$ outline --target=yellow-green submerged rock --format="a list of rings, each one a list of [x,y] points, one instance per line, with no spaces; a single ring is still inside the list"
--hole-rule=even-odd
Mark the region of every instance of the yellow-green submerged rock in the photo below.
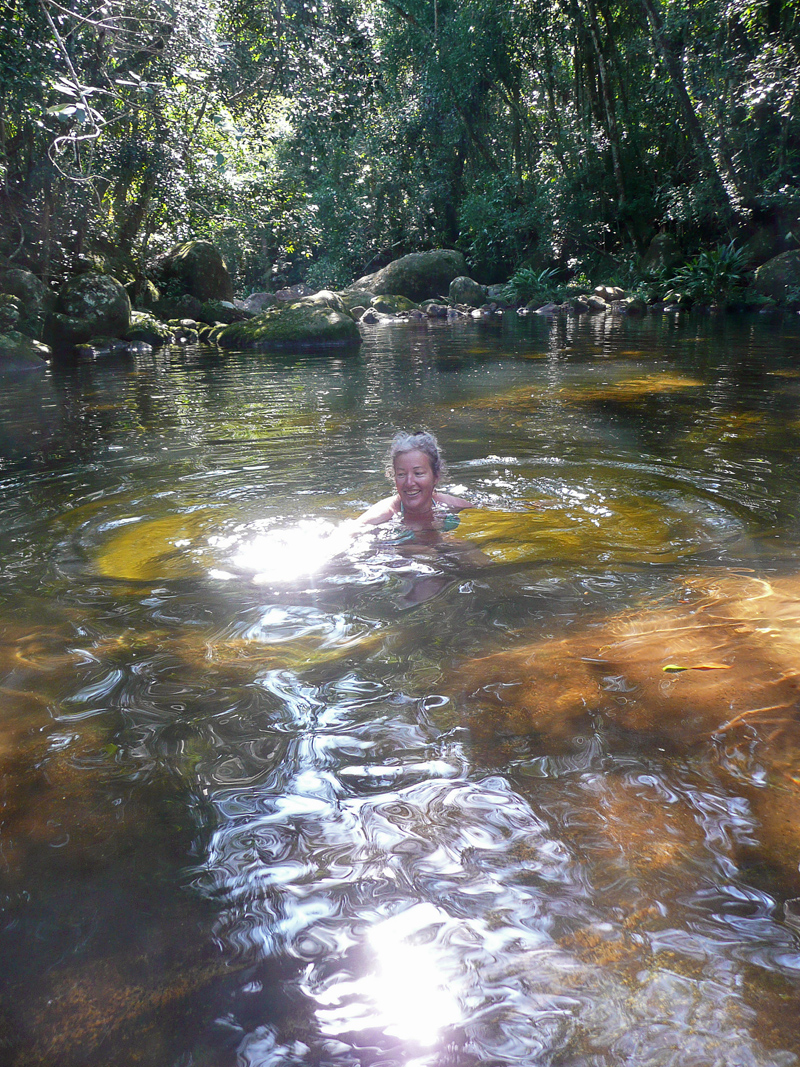
[[[355,321],[335,294],[323,292],[301,300],[272,307],[245,322],[236,323],[215,332],[214,339],[220,347],[233,348],[261,347],[268,348],[286,348],[294,345],[309,346],[349,346],[361,344],[361,334]]]

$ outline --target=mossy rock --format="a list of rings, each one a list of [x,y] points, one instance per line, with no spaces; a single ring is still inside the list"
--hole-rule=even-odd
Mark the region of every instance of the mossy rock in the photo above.
[[[366,308],[372,305],[375,298],[375,293],[361,289],[351,288],[340,291],[338,295],[342,301],[346,310],[349,311],[356,307]]]
[[[640,296],[629,296],[622,301],[622,305],[627,314],[634,316],[642,316],[647,314],[648,307],[646,301]]]
[[[273,348],[331,346],[340,347],[358,345],[362,341],[359,328],[336,294],[325,291],[299,301],[278,305],[247,321],[230,325],[215,334],[216,343],[225,348],[245,348],[256,347]]]
[[[328,307],[344,314],[348,314],[348,309],[339,293],[329,290],[324,289],[302,298],[302,303],[311,305]]]
[[[361,289],[385,295],[402,295],[413,301],[419,302],[448,291],[452,279],[466,274],[466,264],[463,254],[454,250],[440,249],[432,251],[409,254],[394,261],[374,274],[365,276],[352,284],[351,290]]]
[[[156,348],[173,342],[173,334],[171,328],[158,320],[153,315],[143,311],[133,311],[131,315],[131,326],[124,336],[127,341],[143,342],[154,348]]]
[[[14,374],[31,370],[40,370],[46,367],[46,362],[52,351],[48,346],[18,331],[11,330],[0,334],[0,375]]]
[[[756,293],[769,297],[781,303],[800,303],[800,251],[793,250],[781,254],[769,260],[756,270],[752,285]]]
[[[247,320],[255,316],[256,312],[237,308],[232,302],[211,300],[203,303],[196,316],[198,322],[213,326],[217,324],[222,324],[226,325]]]
[[[403,296],[390,295],[380,295],[373,298],[371,306],[376,310],[385,314],[396,314],[409,311],[417,308],[418,306],[415,302]]]
[[[474,308],[483,306],[487,301],[487,293],[485,288],[468,276],[458,276],[450,283],[448,295],[450,300],[453,304],[459,304]]]
[[[37,276],[27,270],[12,268],[4,272],[0,278],[0,291],[16,296],[21,300],[21,313],[19,323],[19,331],[39,340],[43,334],[46,318],[54,303],[53,293]]]
[[[204,241],[188,241],[175,246],[157,262],[155,269],[156,280],[161,283],[162,299],[185,294],[190,295],[201,301],[234,301],[233,285],[225,262],[220,252],[212,243]]]
[[[50,317],[47,327],[48,336],[55,343],[76,344],[86,342],[97,336],[122,337],[130,327],[131,307],[127,292],[117,280],[109,275],[95,274],[84,274],[69,280],[59,293],[55,311]]]
[[[19,297],[4,292],[0,292],[0,333],[5,333],[9,331],[13,331],[18,332],[22,311],[22,303]]]
[[[641,268],[643,274],[660,274],[677,266],[683,259],[677,239],[670,233],[662,233],[656,235],[652,240],[642,259]]]

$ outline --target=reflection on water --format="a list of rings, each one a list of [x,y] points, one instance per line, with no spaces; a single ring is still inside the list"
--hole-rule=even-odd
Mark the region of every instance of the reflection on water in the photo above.
[[[134,361],[80,366],[12,385],[0,400],[3,557],[0,561],[0,769],[0,941],[4,962],[0,1045],[12,1065],[168,1064],[177,1067],[469,1067],[536,1063],[585,1067],[787,1067],[798,1062],[800,843],[800,573],[796,455],[800,422],[795,335],[730,318],[704,322],[598,319],[380,329],[357,357],[265,357],[168,351]],[[450,463],[449,483],[482,504],[436,542],[399,544],[379,535],[351,539],[346,522],[386,492],[382,456],[392,430],[415,423],[436,428]]]

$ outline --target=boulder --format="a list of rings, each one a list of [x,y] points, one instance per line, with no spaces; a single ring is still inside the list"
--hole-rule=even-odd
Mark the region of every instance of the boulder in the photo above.
[[[447,305],[441,304],[434,301],[427,301],[423,308],[429,318],[447,318],[447,313],[449,309]]]
[[[222,255],[214,245],[205,241],[188,241],[176,246],[156,262],[154,272],[162,290],[162,298],[176,297],[186,294],[194,297],[201,302],[212,300],[234,301],[234,293],[231,278]]]
[[[21,303],[21,312],[19,322],[20,331],[39,340],[43,334],[46,318],[53,304],[53,295],[46,285],[35,275],[23,269],[14,268],[5,271],[0,278],[0,291],[18,297]]]
[[[774,228],[766,226],[759,228],[749,235],[741,246],[741,250],[747,264],[752,268],[758,267],[786,250],[783,240],[775,232]]]
[[[641,269],[644,274],[659,274],[669,270],[678,265],[683,258],[676,238],[671,233],[662,233],[656,235],[652,240],[642,259]]]
[[[18,331],[21,315],[21,301],[18,297],[8,293],[0,292],[0,333],[5,333],[9,331]]]
[[[289,303],[281,303],[244,322],[231,324],[214,333],[214,339],[220,347],[231,348],[263,347],[267,348],[349,346],[361,344],[361,336],[358,326],[338,295],[329,291],[322,291],[313,296]]]
[[[383,313],[372,307],[366,309],[359,321],[365,325],[374,325],[390,323],[395,321],[394,315]]]
[[[753,289],[760,295],[770,297],[778,302],[795,301],[800,297],[800,251],[792,250],[781,254],[769,260],[756,270],[752,285]]]
[[[625,292],[620,286],[602,285],[597,285],[593,291],[593,295],[598,297],[608,303],[622,300],[625,296]]]
[[[257,314],[273,306],[277,303],[277,297],[273,294],[269,292],[256,292],[251,294],[243,301],[235,302],[237,306],[244,310],[252,312]]]
[[[54,343],[78,344],[99,336],[106,337],[123,337],[130,327],[131,307],[127,292],[117,280],[109,275],[95,274],[83,274],[67,281],[58,295],[55,311],[50,315],[47,324],[47,333]]]
[[[14,374],[31,370],[40,370],[45,368],[47,359],[52,353],[49,347],[34,339],[17,331],[10,330],[0,333],[0,375]]]
[[[174,342],[178,344],[196,344],[200,337],[200,326],[197,321],[189,317],[185,317],[168,320],[167,325],[172,331]],[[204,324],[202,328],[207,330],[213,328]]]
[[[375,273],[358,279],[350,288],[367,290],[375,293],[400,295],[416,302],[435,297],[448,291],[452,279],[466,274],[466,264],[463,254],[454,250],[440,249],[433,251],[409,254],[394,261]]]
[[[210,325],[222,324],[226,325],[247,320],[255,316],[259,312],[242,309],[231,302],[211,300],[203,303],[194,317],[196,321]]]
[[[462,304],[471,307],[480,307],[487,302],[487,289],[467,276],[458,276],[450,283],[448,296],[451,302],[455,304]]]
[[[282,302],[294,302],[315,294],[315,290],[306,283],[302,282],[278,290],[275,294],[276,300]]]
[[[402,312],[406,312],[416,309],[417,305],[406,297],[397,295],[377,295],[372,301],[371,306],[376,310],[385,314],[397,314]]]
[[[646,315],[648,308],[646,301],[641,296],[631,296],[624,299],[622,303],[623,310],[629,315],[635,316]]]
[[[359,306],[365,308],[371,307],[375,298],[375,293],[365,290],[353,288],[349,288],[339,292],[338,294],[347,310],[352,311],[352,309]]]
[[[590,312],[595,313],[603,312],[608,310],[608,305],[605,299],[593,293],[589,295],[585,298]]]
[[[131,315],[131,324],[123,339],[133,343],[145,343],[154,349],[173,342],[173,334],[170,327],[156,319],[153,315],[143,311],[133,311]]]

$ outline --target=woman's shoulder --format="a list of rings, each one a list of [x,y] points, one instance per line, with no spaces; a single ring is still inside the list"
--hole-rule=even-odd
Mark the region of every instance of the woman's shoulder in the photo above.
[[[435,497],[435,502],[445,507],[451,511],[459,511],[477,506],[472,501],[446,493],[436,492]]]
[[[400,503],[398,494],[394,494],[379,501],[374,504],[360,515],[356,521],[360,524],[373,525],[379,525],[389,521],[396,516],[400,514]]]

